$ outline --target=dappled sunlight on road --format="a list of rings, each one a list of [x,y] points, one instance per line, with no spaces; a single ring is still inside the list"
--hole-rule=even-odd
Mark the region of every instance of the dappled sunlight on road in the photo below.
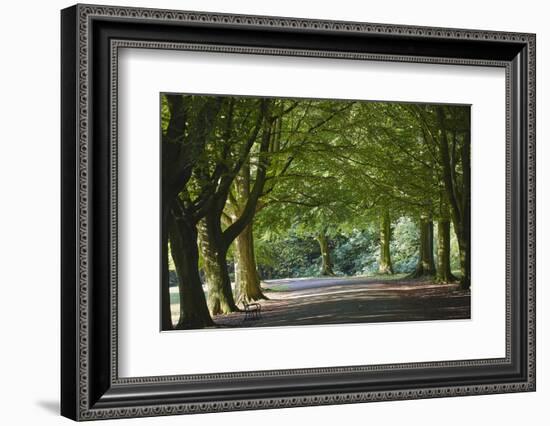
[[[386,282],[374,279],[361,277],[329,277],[331,278],[292,279],[272,281],[265,283],[264,288],[269,300],[261,301],[262,309],[262,319],[244,322],[242,313],[214,316],[217,325],[223,327],[257,327],[382,322],[463,319],[470,319],[470,291],[460,291],[457,284],[437,284],[430,282],[415,280],[398,280]]]

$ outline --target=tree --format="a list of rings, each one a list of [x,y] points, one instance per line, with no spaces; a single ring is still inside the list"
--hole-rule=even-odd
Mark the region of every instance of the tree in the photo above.
[[[202,287],[198,269],[196,266],[199,258],[197,245],[188,243],[197,239],[196,226],[182,218],[176,218],[171,216],[169,226],[169,234],[171,245],[171,251],[175,266],[179,277],[180,311],[180,316],[177,328],[201,328],[214,325],[208,311],[205,297]]]
[[[264,299],[259,272],[267,270],[257,265],[258,258],[265,260],[265,252],[258,257],[257,240],[262,251],[267,241],[310,241],[313,258],[309,253],[301,264],[320,265],[318,272],[305,268],[300,270],[325,275],[342,274],[335,251],[347,237],[364,236],[355,241],[365,241],[365,259],[378,267],[378,273],[394,273],[393,251],[398,247],[393,230],[408,217],[407,270],[413,269],[414,258],[419,255],[415,276],[434,276],[438,282],[451,282],[451,227],[456,234],[460,251],[463,288],[469,280],[469,116],[468,108],[451,106],[322,100],[271,99],[229,96],[164,95],[162,99],[163,171],[163,325],[169,321],[169,291],[167,277],[168,241],[179,279],[180,319],[177,327],[184,328],[188,324],[212,324],[212,316],[237,311],[237,302]],[[233,255],[235,266],[235,291],[231,284],[228,255]],[[205,298],[198,264],[203,268],[207,294]],[[434,233],[437,229],[437,265],[434,258]],[[418,235],[418,251],[411,245]],[[346,268],[356,271],[362,269],[350,264]],[[413,226],[413,221],[418,223],[418,233]]]
[[[180,282],[180,320],[176,328],[185,328],[187,319],[201,316],[205,325],[211,323],[210,315],[204,316],[204,306],[197,306],[184,300],[185,295],[196,294],[188,288],[202,289],[197,257],[176,249],[178,245],[174,232],[179,232],[180,245],[193,254],[197,249],[197,225],[202,221],[214,222],[213,215],[223,210],[224,200],[234,178],[240,169],[261,129],[268,101],[264,99],[249,99],[239,100],[235,98],[174,95],[164,95],[168,107],[163,118],[163,136],[166,135],[167,154],[163,158],[167,164],[163,168],[169,168],[170,161],[182,168],[185,164],[186,176],[183,187],[178,185],[179,192],[172,203],[170,211],[176,222],[171,235],[172,256],[176,265]],[[179,128],[175,138],[180,146],[193,146],[195,150],[188,150],[189,157],[177,155],[170,151],[171,122],[179,117],[176,109],[169,106],[179,104],[186,113],[181,115]],[[224,295],[229,294],[227,299],[229,306],[235,308],[228,282],[223,281],[223,269],[220,273],[221,280],[216,282],[212,292]],[[237,140],[231,137],[233,119],[238,119],[242,127],[246,129],[246,137]],[[210,236],[215,244],[219,242],[216,228],[212,226]],[[186,312],[184,306],[198,312]],[[217,265],[214,261],[208,265]]]
[[[197,171],[196,178],[198,185],[203,191],[216,182],[215,177],[208,173],[208,169],[223,168],[223,172],[219,177],[219,184],[213,192],[209,209],[198,225],[201,250],[208,289],[208,306],[212,315],[234,312],[239,310],[235,302],[227,266],[227,253],[232,242],[244,229],[251,220],[255,212],[255,206],[262,191],[267,167],[263,164],[258,164],[256,180],[254,187],[240,217],[223,230],[222,217],[233,182],[249,157],[252,148],[259,139],[259,157],[268,152],[273,121],[271,114],[271,101],[262,98],[259,102],[249,98],[241,99],[230,97],[229,102],[229,109],[226,120],[224,135],[224,145],[221,156],[221,161],[217,160],[215,165],[207,163]],[[250,133],[251,121],[255,129]],[[231,150],[237,151],[231,156]]]
[[[163,95],[161,112],[162,134],[162,168],[161,259],[161,324],[163,330],[170,330],[173,326],[171,317],[168,266],[168,245],[170,230],[182,228],[181,238],[186,239],[182,245],[188,247],[192,251],[196,241],[193,230],[194,222],[198,217],[195,212],[189,214],[185,226],[178,227],[176,217],[181,215],[174,211],[181,211],[178,200],[179,194],[191,178],[193,169],[204,154],[208,141],[208,131],[221,106],[221,101],[215,98],[193,97],[186,98],[180,95]],[[194,294],[202,290],[200,279],[193,269],[197,267],[192,256],[184,256],[180,250],[172,250],[172,256],[180,266],[178,275],[179,281],[180,300],[187,294]],[[186,317],[195,318],[192,322],[197,323],[200,316],[203,325],[211,325],[211,318],[205,314],[199,300],[196,304],[188,304],[186,312],[180,308],[180,325]],[[172,247],[178,247],[178,242],[172,241]],[[190,232],[183,234],[183,229]]]
[[[437,106],[436,111],[439,130],[438,135],[440,156],[443,167],[443,179],[447,197],[451,210],[451,214],[459,245],[461,265],[461,287],[467,290],[470,286],[470,174],[470,110],[449,107]],[[452,130],[452,136],[451,147],[449,147],[449,126]]]
[[[390,252],[391,228],[391,224],[389,212],[389,209],[385,209],[384,213],[381,215],[380,222],[380,252],[379,269],[379,273],[384,274],[393,274],[393,269]]]
[[[461,287],[466,290],[470,285],[470,245],[469,241],[470,223],[470,109],[462,106],[422,105],[410,105],[408,108],[422,130],[422,138],[430,154],[434,172],[435,182],[439,187],[439,191],[434,188],[430,191],[432,205],[439,205],[439,210],[427,215],[436,217],[441,226],[438,226],[438,265],[437,280],[443,282],[451,282],[454,278],[450,271],[450,236],[447,231],[449,218],[449,210],[459,245],[461,264]],[[434,195],[440,193],[439,199],[435,200]],[[441,196],[441,186],[443,186],[443,196]]]
[[[437,221],[437,268],[436,281],[440,283],[450,283],[456,281],[456,276],[455,278],[451,271],[450,238],[450,227],[449,209],[445,194],[441,191],[442,193],[440,197],[440,208],[439,217]]]
[[[316,238],[319,244],[321,253],[321,257],[322,263],[321,261],[320,275],[327,276],[331,276],[335,275],[333,270],[333,266],[331,258],[328,239],[324,231],[318,233]]]
[[[391,239],[391,224],[389,212],[397,216],[405,214],[419,218],[420,237],[419,242],[419,260],[414,276],[433,275],[435,270],[433,259],[433,224],[425,219],[433,216],[432,206],[435,202],[433,194],[438,182],[436,158],[434,151],[424,136],[422,127],[416,117],[418,105],[383,103],[368,103],[360,106],[360,117],[354,127],[352,138],[363,142],[360,148],[346,154],[346,159],[357,166],[358,177],[361,173],[368,184],[363,190],[364,193],[373,192],[377,193],[375,204],[378,208],[371,210],[379,216],[371,220],[378,220],[380,224],[380,244],[379,273],[391,273],[393,269],[391,261],[390,245]]]
[[[253,220],[254,216],[260,208],[260,199],[272,190],[276,183],[276,179],[287,171],[293,159],[291,155],[286,154],[278,155],[281,148],[282,123],[285,116],[293,111],[299,105],[297,101],[279,100],[273,103],[272,109],[271,126],[268,130],[269,138],[269,144],[266,151],[265,145],[261,144],[257,153],[251,153],[236,177],[228,197],[222,217],[227,227],[238,224],[242,230],[236,238],[234,247],[235,281],[235,291],[238,301],[255,301],[267,298],[262,291],[260,278],[257,269],[254,247]],[[265,189],[268,179],[270,183],[269,188]]]
[[[270,176],[270,186],[261,206],[261,215],[269,217],[269,232],[273,233],[276,229],[285,234],[289,228],[293,228],[295,233],[314,238],[318,242],[321,255],[321,265],[319,271],[320,275],[334,275],[330,254],[329,237],[338,230],[333,224],[340,222],[349,216],[346,211],[351,203],[348,194],[340,191],[343,196],[335,198],[333,194],[338,191],[343,182],[338,182],[338,178],[327,171],[327,163],[325,159],[331,157],[331,152],[342,147],[337,138],[349,116],[354,103],[350,102],[339,105],[329,101],[303,101],[298,108],[293,108],[293,113],[279,122],[277,148],[273,152],[284,158],[279,163],[281,170]]]
[[[433,240],[434,235],[433,230],[433,220],[425,216],[421,217],[419,222],[420,236],[419,256],[417,265],[413,277],[432,276],[435,274],[434,249]]]
[[[253,228],[253,224],[249,223],[235,240],[235,278],[236,284],[237,300],[241,300],[246,302],[255,301],[262,299],[267,299],[262,290],[260,277],[257,268],[256,258],[254,245]]]

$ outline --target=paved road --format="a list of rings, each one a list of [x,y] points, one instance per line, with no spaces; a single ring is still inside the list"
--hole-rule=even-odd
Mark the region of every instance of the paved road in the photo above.
[[[401,274],[389,277],[385,277],[383,281],[378,277],[357,276],[349,277],[334,276],[330,277],[293,278],[270,280],[262,281],[262,287],[274,291],[279,291],[294,292],[313,288],[332,287],[373,285],[383,283],[387,284],[404,282],[406,274]],[[414,283],[414,281],[406,281],[410,283]]]
[[[264,283],[265,293],[269,300],[261,301],[263,315],[260,320],[243,322],[244,314],[240,313],[216,316],[214,319],[218,326],[227,327],[252,327],[327,324],[376,322],[412,321],[456,319],[470,319],[470,293],[459,290],[457,285],[442,285],[424,281],[399,279],[390,281],[381,281],[375,278],[357,277],[328,277],[299,279],[271,280]]]

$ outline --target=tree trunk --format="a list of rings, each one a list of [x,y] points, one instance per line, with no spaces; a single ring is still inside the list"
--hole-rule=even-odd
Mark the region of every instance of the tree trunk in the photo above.
[[[198,227],[201,254],[202,254],[205,275],[208,292],[208,305],[211,315],[225,314],[233,312],[239,311],[235,303],[231,286],[231,282],[228,271],[226,258],[227,252],[227,248],[223,241],[219,216],[215,213],[209,213],[199,222]]]
[[[389,213],[387,209],[382,215],[380,221],[380,249],[379,272],[381,274],[393,274],[393,268],[391,260],[390,251],[391,229],[391,225]]]
[[[461,276],[460,280],[461,288],[465,290],[470,288],[471,273],[470,266],[470,249],[469,251],[470,243],[469,226],[462,225],[465,227],[462,229],[457,229],[455,225],[455,233],[457,237],[459,248],[460,266],[461,272]]]
[[[180,317],[176,329],[188,329],[208,327],[214,325],[213,321],[209,313],[199,273],[198,264],[198,255],[197,236],[196,229],[194,225],[187,224],[184,220],[176,219],[171,215],[169,227],[169,236],[170,240],[172,257],[174,261],[179,280],[180,308]]]
[[[462,218],[462,225],[460,229],[460,237],[458,238],[461,263],[461,289],[469,289],[471,282],[471,258],[470,249],[471,245],[470,238],[471,207],[470,188],[471,183],[470,156],[470,114],[466,114],[466,126],[467,130],[465,134],[461,152],[461,156],[463,171]]]
[[[420,223],[420,237],[419,260],[415,271],[413,275],[414,277],[429,276],[433,276],[435,273],[435,266],[433,252],[433,221],[426,218],[421,218]]]
[[[174,325],[172,321],[170,297],[169,262],[169,254],[168,243],[171,238],[178,248],[182,243],[170,237],[171,232],[175,238],[178,231],[178,225],[174,223],[171,210],[179,194],[191,177],[192,170],[204,149],[206,142],[208,123],[212,122],[222,105],[219,97],[206,100],[198,115],[201,121],[191,130],[188,126],[188,113],[187,103],[182,95],[171,95],[165,97],[170,111],[170,117],[166,131],[161,133],[161,166],[162,198],[161,221],[161,330],[168,330],[173,329]],[[178,259],[180,267],[179,276],[192,266],[184,264],[184,258],[194,257],[191,252],[185,255],[183,249],[171,254],[174,259]],[[194,314],[190,314],[190,325],[202,323],[192,318]],[[207,320],[201,321],[204,323],[212,323],[209,315]],[[180,301],[182,297],[181,277],[180,280]],[[188,286],[188,280],[184,278],[184,286]],[[202,286],[198,285],[200,292],[203,298]],[[193,221],[191,233],[195,233]],[[196,250],[196,234],[193,243]],[[184,137],[187,131],[188,137]],[[196,264],[194,268],[198,270]]]
[[[450,260],[450,221],[447,219],[442,219],[437,221],[437,243],[438,241],[437,250],[437,268],[436,281],[442,283],[447,283],[454,282],[456,278],[452,274]]]
[[[168,214],[169,216],[168,208],[164,207],[162,211],[161,238],[161,330],[165,331],[173,329],[171,309],[170,294],[168,250]]]
[[[267,299],[261,290],[260,279],[257,270],[254,248],[253,231],[251,222],[239,235],[235,241],[235,266],[236,288],[238,291],[238,300],[243,300],[247,302],[254,300]]]
[[[235,244],[234,250],[234,254],[233,258],[234,264],[234,271],[235,285],[233,293],[234,299],[237,306],[242,300],[240,284],[242,281],[241,275],[242,273],[241,269],[239,265],[239,260],[237,252],[237,248]]]
[[[443,186],[440,191],[439,204],[439,216],[437,224],[437,265],[436,282],[443,283],[448,283],[456,281],[456,277],[454,277],[451,271],[450,246],[450,223],[451,225],[448,198]]]
[[[335,275],[333,271],[333,268],[331,260],[330,251],[328,243],[328,239],[324,233],[319,233],[317,237],[317,241],[319,242],[322,260],[321,271],[320,269],[320,274],[324,276],[331,276]]]
[[[462,184],[460,188],[457,188],[455,175],[456,171],[451,165],[444,108],[440,106],[436,108],[438,124],[440,131],[439,144],[439,148],[443,170],[442,176],[451,209],[451,215],[457,238],[459,245],[461,269],[461,278],[460,280],[462,289],[469,289],[471,280],[470,275],[470,221],[471,217],[470,206],[470,115],[469,111],[465,116],[464,128],[466,129],[460,152],[462,167]]]

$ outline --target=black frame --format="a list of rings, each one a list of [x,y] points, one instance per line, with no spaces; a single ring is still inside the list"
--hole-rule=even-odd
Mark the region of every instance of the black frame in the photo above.
[[[75,420],[252,409],[524,391],[535,391],[535,35],[528,34],[235,15],[84,5],[76,5],[61,12],[62,88],[62,177],[61,414]],[[370,366],[355,366],[182,376],[119,378],[117,365],[116,208],[116,122],[117,50],[123,47],[228,51],[235,53],[252,53],[416,62],[495,66],[506,68],[507,78],[507,230],[507,349],[505,358]]]

